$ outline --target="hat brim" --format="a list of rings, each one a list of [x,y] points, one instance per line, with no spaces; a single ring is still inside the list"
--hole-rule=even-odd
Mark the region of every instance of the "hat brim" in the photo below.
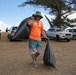
[[[34,17],[39,16],[40,18],[40,19],[44,17],[39,15],[33,14]]]

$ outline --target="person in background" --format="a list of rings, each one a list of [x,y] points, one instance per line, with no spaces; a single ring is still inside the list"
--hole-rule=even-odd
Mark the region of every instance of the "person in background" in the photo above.
[[[6,28],[6,32],[8,32],[8,28]]]
[[[1,38],[1,29],[0,31],[0,40]]]
[[[43,24],[40,20],[44,17],[42,16],[40,11],[37,11],[35,14],[34,13],[30,19],[29,17],[28,24],[30,27],[31,28],[29,38],[29,50],[31,55],[32,61],[32,63],[34,67],[38,67],[37,63],[36,62],[38,56],[40,55],[41,51],[42,43],[41,38],[41,34],[42,34],[44,38],[48,39],[48,38],[45,33],[44,29]]]

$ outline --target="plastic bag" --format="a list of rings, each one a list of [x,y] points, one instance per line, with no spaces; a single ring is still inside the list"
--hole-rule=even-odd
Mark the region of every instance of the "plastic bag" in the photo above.
[[[27,23],[28,18],[27,18],[23,20],[20,24],[17,30],[14,35],[13,39],[28,39],[29,37],[30,32],[30,28]]]
[[[44,53],[43,57],[43,61],[45,65],[50,66],[55,68],[56,67],[56,63],[53,51],[50,45],[49,41],[47,41],[47,42]]]

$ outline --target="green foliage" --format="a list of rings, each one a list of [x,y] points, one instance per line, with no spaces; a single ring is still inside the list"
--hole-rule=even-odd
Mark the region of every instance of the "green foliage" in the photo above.
[[[57,25],[57,27],[61,27],[62,24],[63,26],[62,22],[63,24],[66,18],[67,20],[67,16],[69,15],[65,16],[66,17],[62,19],[62,17],[66,14],[76,10],[76,0],[27,0],[20,5],[18,6],[23,7],[27,5],[30,5],[44,8],[46,10],[49,8],[50,9],[49,14],[52,14],[56,16],[56,17],[53,21],[52,23],[55,25]],[[69,20],[66,21],[69,22]]]

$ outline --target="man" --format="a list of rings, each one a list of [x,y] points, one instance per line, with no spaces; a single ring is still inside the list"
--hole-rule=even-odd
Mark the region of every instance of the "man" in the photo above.
[[[41,19],[44,17],[40,14],[42,13],[38,11],[34,14],[33,15],[28,21],[28,25],[29,25],[31,29],[29,37],[29,49],[32,59],[33,65],[34,67],[38,67],[37,62],[36,64],[36,60],[39,55],[41,51],[42,43],[41,38],[41,34],[42,34],[44,38],[48,38],[47,37],[44,31],[43,24],[40,20]]]

